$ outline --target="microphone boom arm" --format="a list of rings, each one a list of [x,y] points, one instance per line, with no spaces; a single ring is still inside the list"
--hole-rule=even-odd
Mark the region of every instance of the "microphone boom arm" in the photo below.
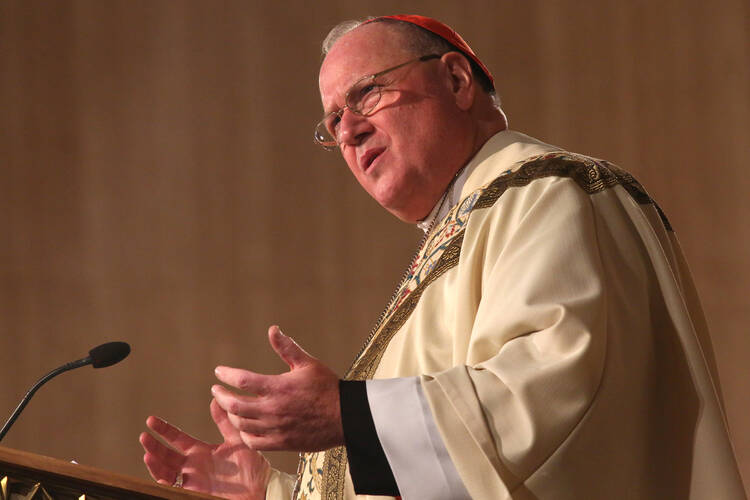
[[[0,431],[0,441],[1,441],[30,400],[35,393],[41,386],[54,377],[64,372],[87,365],[92,363],[92,359],[90,355],[88,357],[67,363],[53,370],[44,376],[29,390]]]
[[[67,363],[50,372],[39,380],[26,394],[11,416],[0,431],[0,441],[1,441],[34,394],[41,386],[52,378],[64,372],[91,364],[96,368],[108,367],[121,361],[130,354],[130,347],[127,343],[117,341],[103,344],[91,349],[87,357]]]

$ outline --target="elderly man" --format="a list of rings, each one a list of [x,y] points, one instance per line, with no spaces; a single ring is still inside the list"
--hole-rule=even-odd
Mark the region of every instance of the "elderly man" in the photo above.
[[[157,481],[230,498],[352,498],[357,495],[386,495],[412,499],[745,498],[725,424],[711,348],[696,295],[667,219],[633,177],[607,162],[573,154],[511,131],[494,95],[493,77],[464,41],[447,26],[422,16],[391,16],[338,26],[326,39],[319,83],[324,112],[315,140],[328,149],[338,148],[356,179],[377,202],[403,221],[418,222],[426,236],[397,290],[344,380],[306,353],[275,326],[269,329],[270,344],[291,369],[286,374],[267,375],[221,366],[215,370],[219,381],[252,395],[248,396],[214,385],[211,413],[226,442],[208,446],[153,416],[146,423],[171,449],[144,433],[141,437],[148,469]],[[296,479],[271,469],[258,450],[303,451]]]

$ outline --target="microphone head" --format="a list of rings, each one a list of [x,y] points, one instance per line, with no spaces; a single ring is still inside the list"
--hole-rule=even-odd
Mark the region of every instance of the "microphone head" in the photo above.
[[[110,366],[119,362],[128,356],[130,352],[130,347],[128,343],[116,341],[117,342],[111,342],[100,345],[90,350],[89,353],[94,368],[98,368]]]

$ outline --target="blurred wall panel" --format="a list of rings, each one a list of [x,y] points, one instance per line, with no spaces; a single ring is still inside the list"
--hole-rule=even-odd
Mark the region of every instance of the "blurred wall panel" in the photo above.
[[[2,444],[145,477],[137,438],[147,414],[158,413],[205,440],[218,439],[207,412],[214,367],[222,363],[271,373],[285,370],[267,344],[265,331],[274,322],[339,372],[344,372],[384,305],[420,237],[416,230],[391,218],[360,190],[337,155],[320,151],[311,142],[311,131],[321,112],[317,90],[320,40],[337,21],[373,14],[418,12],[437,17],[457,28],[493,71],[512,127],[576,151],[610,159],[635,173],[669,214],[691,263],[712,330],[731,428],[745,478],[750,474],[750,428],[744,420],[750,406],[743,384],[750,347],[748,298],[750,287],[749,177],[744,174],[750,134],[750,8],[745,0],[701,2],[438,2],[383,0],[375,10],[368,1],[305,2],[124,0],[0,1],[0,263],[0,410],[9,414],[29,385],[45,372],[107,340],[128,340],[134,352],[122,365],[94,372],[89,368],[61,376],[39,392]],[[292,471],[295,456],[275,453],[273,461]]]

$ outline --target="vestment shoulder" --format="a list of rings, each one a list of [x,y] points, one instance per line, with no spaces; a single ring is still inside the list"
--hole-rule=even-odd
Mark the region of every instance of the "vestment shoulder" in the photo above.
[[[495,204],[508,189],[525,187],[537,180],[557,177],[572,179],[585,193],[593,195],[620,185],[640,205],[652,204],[656,208],[666,228],[671,231],[671,226],[665,215],[639,182],[629,173],[611,162],[565,151],[559,151],[544,154],[527,159],[517,168],[505,172],[496,178],[485,187],[473,206],[474,210],[489,207]]]

